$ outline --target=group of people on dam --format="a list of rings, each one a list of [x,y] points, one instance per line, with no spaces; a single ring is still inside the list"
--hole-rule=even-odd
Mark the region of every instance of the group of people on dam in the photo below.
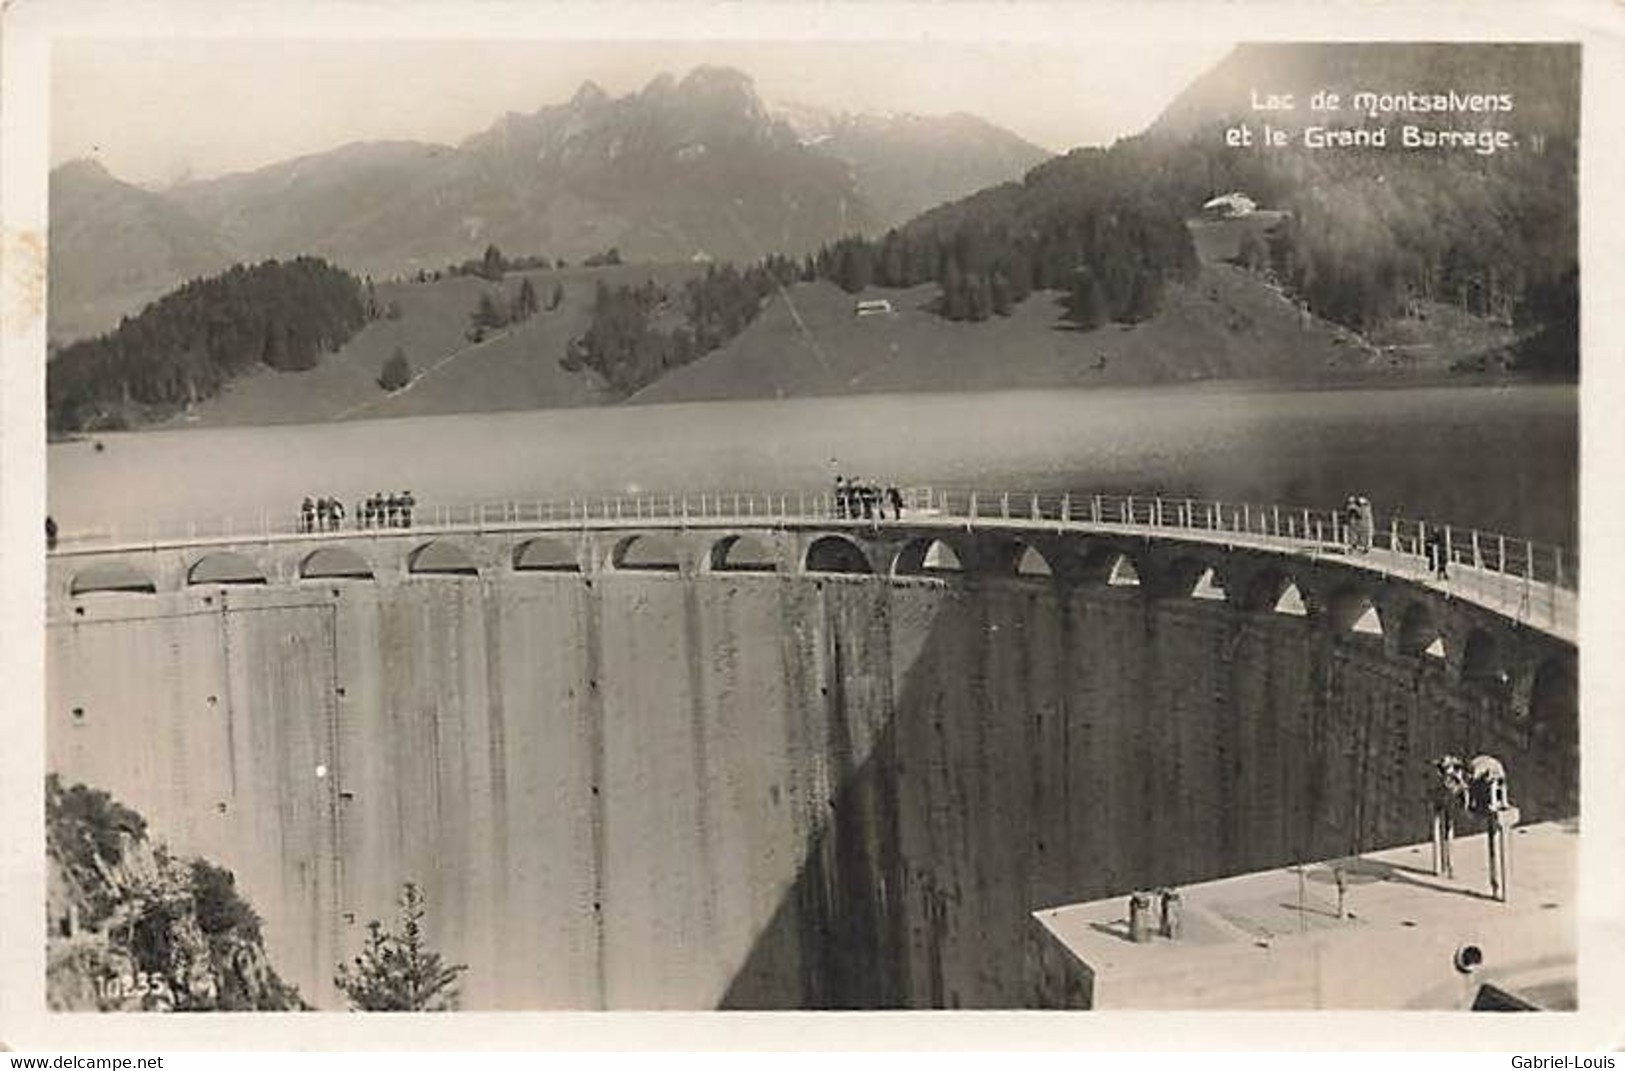
[[[893,519],[901,519],[903,507],[903,495],[895,485],[888,485],[884,489],[855,477],[850,479],[837,474],[835,481],[833,504],[836,517],[843,519],[862,519],[866,520],[885,519],[889,508]]]
[[[410,528],[415,501],[411,490],[397,493],[377,493],[356,503],[354,519],[357,528],[366,529],[383,527],[396,528]],[[342,501],[335,497],[324,496],[313,499],[307,495],[301,504],[299,516],[299,531],[306,533],[324,531],[341,531],[344,526],[346,511]]]

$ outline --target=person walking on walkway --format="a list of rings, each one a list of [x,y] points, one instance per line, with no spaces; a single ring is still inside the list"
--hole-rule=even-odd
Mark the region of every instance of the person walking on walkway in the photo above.
[[[300,511],[300,531],[308,533],[314,530],[315,507],[312,499],[307,495],[303,500]]]
[[[889,485],[886,490],[886,497],[888,502],[892,507],[894,519],[901,520],[903,505],[903,499],[900,490],[894,485]]]
[[[1441,528],[1436,528],[1429,532],[1425,544],[1430,573],[1439,580],[1447,580],[1447,552],[1443,532]]]

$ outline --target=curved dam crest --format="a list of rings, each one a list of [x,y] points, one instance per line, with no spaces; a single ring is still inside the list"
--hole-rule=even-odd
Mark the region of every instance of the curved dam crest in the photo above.
[[[1527,819],[1577,813],[1576,651],[1571,641],[1434,589],[1330,560],[1179,538],[911,524],[761,521],[685,529],[663,524],[547,533],[373,533],[368,536],[53,555],[48,612],[48,766],[135,805],[174,847],[228,864],[264,919],[273,962],[316,1005],[337,1006],[331,977],[409,879],[425,888],[432,942],[453,962],[467,963],[465,1008],[718,1008],[1032,1007],[1058,1003],[1028,916],[1041,907],[1426,839],[1428,771],[1438,754],[1488,752],[1503,758]],[[151,593],[74,590],[91,568],[147,577]]]

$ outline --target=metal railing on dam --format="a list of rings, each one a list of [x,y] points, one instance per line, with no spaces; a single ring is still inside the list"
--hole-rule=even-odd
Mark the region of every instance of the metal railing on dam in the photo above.
[[[1414,584],[1484,607],[1518,624],[1536,628],[1573,643],[1578,635],[1578,556],[1571,549],[1495,533],[1397,516],[1375,527],[1361,546],[1342,510],[1138,495],[1048,493],[910,488],[898,517],[879,502],[868,517],[856,501],[840,504],[832,492],[730,492],[648,493],[460,504],[434,503],[396,514],[390,522],[362,525],[351,515],[340,525],[309,529],[299,516],[224,517],[176,524],[64,532],[52,553],[61,557],[193,547],[300,542],[334,542],[411,534],[425,536],[651,528],[712,528],[845,527],[881,529],[962,527],[969,531],[1040,531],[1187,540],[1333,563]],[[1429,541],[1446,562],[1442,578],[1429,558]]]

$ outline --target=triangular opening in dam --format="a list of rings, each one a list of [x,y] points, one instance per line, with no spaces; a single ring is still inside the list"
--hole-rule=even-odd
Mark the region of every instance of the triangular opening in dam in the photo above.
[[[1368,605],[1360,616],[1353,623],[1352,632],[1376,636],[1384,635],[1380,620],[1375,608]]]
[[[1016,570],[1018,576],[1036,576],[1049,577],[1053,575],[1053,570],[1044,556],[1033,547],[1024,546],[1018,560]]]
[[[1291,616],[1307,616],[1308,609],[1300,591],[1295,583],[1289,583],[1275,603],[1273,608],[1274,612]]]
[[[962,571],[963,567],[959,556],[950,545],[940,540],[933,540],[926,549],[922,564],[925,571]]]
[[[1139,586],[1141,582],[1138,571],[1133,562],[1128,556],[1119,554],[1113,562],[1106,582],[1112,586]]]
[[[1217,601],[1225,601],[1228,597],[1226,592],[1212,568],[1207,568],[1203,572],[1191,592],[1193,598]]]

